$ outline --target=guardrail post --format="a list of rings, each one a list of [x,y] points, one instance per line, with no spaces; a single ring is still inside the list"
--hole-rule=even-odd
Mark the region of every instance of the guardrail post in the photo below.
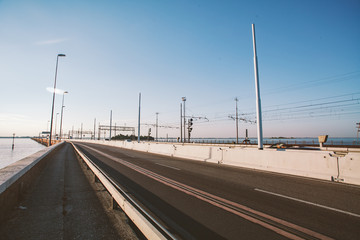
[[[117,210],[121,209],[119,205],[113,197],[110,199],[112,199],[111,202],[112,200],[111,207],[112,205],[112,209]]]
[[[96,183],[100,183],[100,181],[98,177],[94,174],[94,182]]]

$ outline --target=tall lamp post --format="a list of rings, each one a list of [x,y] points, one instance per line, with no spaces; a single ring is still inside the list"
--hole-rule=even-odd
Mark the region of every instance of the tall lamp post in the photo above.
[[[55,124],[55,138],[56,140],[57,132],[56,134],[57,130],[56,132],[57,128],[57,118],[59,114],[60,113],[56,113]]]
[[[64,57],[67,55],[63,54],[59,54],[57,55],[56,68],[55,74],[54,89],[53,95],[52,108],[51,117],[50,130],[50,134],[48,146],[50,146],[53,144],[51,143],[52,137],[52,133],[53,119],[54,107],[55,97],[56,83],[57,77],[58,61],[59,57]]]
[[[62,139],[62,128],[63,114],[63,108],[65,107],[64,104],[64,95],[68,93],[68,91],[64,91],[66,92],[63,92],[62,104],[61,113],[60,129],[60,142]]]

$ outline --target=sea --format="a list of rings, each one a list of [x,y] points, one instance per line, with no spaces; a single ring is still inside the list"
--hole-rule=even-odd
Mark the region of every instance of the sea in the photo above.
[[[15,162],[35,153],[46,147],[42,145],[29,138],[14,138],[14,147],[13,151],[12,148],[13,138],[0,138],[0,169],[1,169]]]

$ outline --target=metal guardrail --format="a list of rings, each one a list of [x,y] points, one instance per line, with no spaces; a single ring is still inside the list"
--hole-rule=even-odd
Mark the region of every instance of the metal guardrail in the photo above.
[[[134,223],[147,239],[176,239],[168,230],[157,221],[145,210],[140,206],[119,186],[89,158],[83,153],[71,142],[72,145],[76,151],[83,160],[107,190],[113,198],[130,219]]]

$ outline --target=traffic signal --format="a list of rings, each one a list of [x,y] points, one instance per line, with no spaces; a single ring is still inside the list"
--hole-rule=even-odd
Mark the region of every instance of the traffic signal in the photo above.
[[[193,128],[192,127],[193,123],[193,119],[191,119],[193,118],[189,119],[188,125],[188,129],[189,133],[191,132]]]

